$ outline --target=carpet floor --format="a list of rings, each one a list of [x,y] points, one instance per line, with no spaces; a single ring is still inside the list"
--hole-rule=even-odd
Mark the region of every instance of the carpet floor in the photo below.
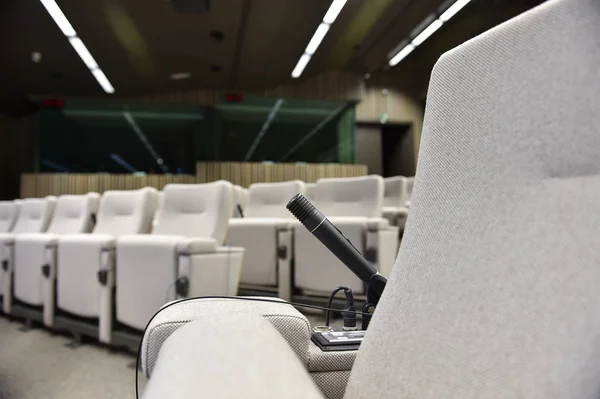
[[[135,360],[135,356],[124,353],[115,352],[94,344],[85,344],[73,350],[64,345],[69,342],[68,336],[54,335],[44,329],[32,329],[26,332],[18,330],[24,325],[20,322],[11,321],[0,316],[0,399],[36,399],[49,398],[72,399],[94,399],[98,398],[125,399],[135,398],[135,371],[127,366]],[[139,373],[141,395],[145,381],[143,374]]]

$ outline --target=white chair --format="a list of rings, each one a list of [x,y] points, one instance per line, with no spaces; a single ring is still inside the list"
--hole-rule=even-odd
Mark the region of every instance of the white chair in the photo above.
[[[231,219],[227,239],[227,244],[245,248],[244,258],[240,283],[245,288],[262,290],[266,288],[277,289],[279,298],[291,300],[291,277],[292,239],[291,222],[294,216],[286,209],[286,205],[295,194],[305,192],[305,183],[298,180],[278,183],[260,183],[252,184],[249,189],[249,199],[244,219]]]
[[[414,177],[409,177],[407,178],[406,195],[406,200],[403,205],[409,209],[410,205],[413,189],[414,181],[415,177],[413,176]]]
[[[12,284],[13,278],[14,241],[16,236],[23,233],[37,233],[46,231],[50,223],[56,202],[56,197],[51,196],[40,199],[28,199],[22,200],[18,217],[11,233],[0,233],[0,256],[2,264],[2,269],[0,272],[0,281],[2,281],[3,311],[8,314],[11,313],[13,298],[13,288]]]
[[[308,200],[313,201],[314,199],[314,194],[316,186],[316,183],[306,183],[305,186],[305,196]]]
[[[0,233],[6,233],[11,232],[17,220],[20,208],[21,200],[16,200],[14,201],[0,201]]]
[[[165,186],[162,206],[159,210],[159,219],[151,235],[134,235],[122,237],[117,240],[116,300],[116,320],[129,328],[143,330],[150,318],[163,304],[180,296],[215,295],[236,295],[244,248],[219,247],[225,240],[229,220],[233,211],[233,185],[225,180],[211,183],[194,185],[188,184],[173,184]],[[180,285],[183,280],[186,287]]]
[[[380,273],[385,276],[389,275],[398,250],[398,227],[390,226],[386,219],[381,218],[384,186],[383,177],[372,175],[352,178],[324,178],[317,182],[313,204],[340,229],[359,251],[376,266]],[[358,294],[364,293],[363,283],[320,242],[298,222],[294,222],[294,285],[309,295],[320,295],[331,292],[335,287],[341,285],[349,287]]]
[[[388,177],[384,179],[384,195],[382,213],[383,217],[388,220],[391,225],[398,226],[401,232],[403,231],[408,213],[408,209],[405,205],[410,198],[408,192],[409,179],[403,176],[396,176],[392,177]]]
[[[38,319],[49,326],[54,317],[57,244],[60,235],[72,233],[88,233],[92,230],[100,196],[98,193],[90,193],[83,195],[63,195],[58,198],[49,227],[45,232],[37,233],[22,233],[15,237],[14,245],[13,278],[13,296],[19,303],[19,308],[13,305],[13,313],[19,313],[27,318]],[[23,305],[36,308],[43,307],[43,313],[23,308]]]
[[[91,234],[74,234],[61,236],[58,241],[57,278],[57,314],[54,324],[55,328],[84,333],[91,331],[90,335],[97,335],[100,341],[106,343],[110,343],[113,318],[115,267],[115,241],[118,236],[126,234],[141,234],[149,232],[156,207],[158,192],[153,188],[147,187],[139,190],[123,191],[107,191],[101,196],[96,225]],[[48,326],[52,326],[53,322],[49,319]]]
[[[233,218],[241,218],[245,217],[245,210],[248,203],[248,194],[247,190],[240,186],[236,185],[234,187],[234,203]]]
[[[154,229],[154,228],[158,222],[159,216],[159,210],[161,209],[163,200],[164,194],[161,190],[159,193],[158,191],[158,198],[157,202],[156,209],[152,223],[152,229]]]

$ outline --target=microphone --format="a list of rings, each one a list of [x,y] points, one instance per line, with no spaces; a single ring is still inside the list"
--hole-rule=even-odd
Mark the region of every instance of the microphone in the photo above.
[[[335,225],[334,225],[308,200],[301,194],[296,194],[289,202],[286,207],[304,226],[308,230],[361,280],[367,285],[367,300],[375,306],[378,302],[387,281],[384,277],[380,275],[374,266],[368,261],[363,256]]]

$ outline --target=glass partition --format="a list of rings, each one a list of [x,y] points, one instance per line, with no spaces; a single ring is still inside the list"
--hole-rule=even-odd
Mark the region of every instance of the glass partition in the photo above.
[[[39,168],[41,172],[99,173],[173,173],[193,174],[197,161],[213,161],[354,163],[354,104],[350,103],[247,96],[231,98],[223,96],[214,107],[185,105],[145,104],[132,102],[77,99],[67,99],[61,108],[42,108],[40,112]]]

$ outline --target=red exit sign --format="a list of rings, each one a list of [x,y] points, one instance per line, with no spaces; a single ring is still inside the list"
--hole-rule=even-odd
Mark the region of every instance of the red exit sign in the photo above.
[[[225,100],[228,102],[243,102],[243,94],[235,93],[228,93],[226,94],[225,95]]]
[[[60,108],[64,107],[64,100],[60,99],[45,99],[41,102],[44,107],[55,108]]]

